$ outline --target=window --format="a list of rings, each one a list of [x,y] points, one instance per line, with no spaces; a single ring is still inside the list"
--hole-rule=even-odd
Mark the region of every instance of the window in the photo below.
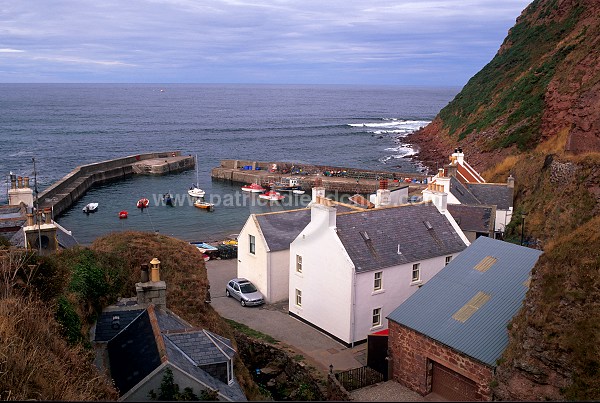
[[[373,309],[372,318],[372,327],[378,326],[381,325],[381,308],[375,308],[377,309]]]
[[[421,280],[420,279],[420,263],[414,263],[412,269],[412,280],[413,282]]]
[[[298,273],[302,273],[302,256],[298,255],[296,255],[296,270]]]
[[[452,259],[452,256],[446,256],[445,261],[445,265],[448,265]]]
[[[253,235],[249,235],[249,250],[251,254],[255,254],[255,246],[256,248],[255,241],[255,236]]]
[[[374,291],[377,291],[382,289],[382,272],[375,272],[374,275]]]
[[[302,291],[297,289],[295,291],[295,302],[297,306],[302,306]]]

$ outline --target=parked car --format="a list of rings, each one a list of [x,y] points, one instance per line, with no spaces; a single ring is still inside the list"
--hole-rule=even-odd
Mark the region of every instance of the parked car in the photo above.
[[[264,303],[264,297],[250,281],[244,278],[236,278],[229,281],[226,287],[226,291],[225,292],[227,297],[232,297],[240,301],[241,305],[244,306],[260,305]]]

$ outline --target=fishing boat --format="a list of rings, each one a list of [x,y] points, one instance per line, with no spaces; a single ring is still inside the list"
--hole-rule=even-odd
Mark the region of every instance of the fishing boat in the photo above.
[[[169,193],[167,193],[163,195],[163,199],[165,203],[165,205],[172,206],[173,206],[173,198],[171,194]]]
[[[255,193],[261,193],[265,191],[266,189],[257,183],[251,183],[253,184],[245,185],[241,187],[242,191],[250,192]]]
[[[147,208],[149,204],[149,200],[146,198],[142,198],[138,200],[136,206],[141,209]]]
[[[91,213],[96,212],[98,207],[98,203],[89,203],[84,207],[83,208],[83,212],[87,214]]]
[[[194,202],[194,206],[198,208],[205,209],[209,211],[213,211],[214,209],[214,203],[207,202],[199,199]]]
[[[198,170],[197,153],[195,157],[196,175],[196,183],[192,184],[188,191],[188,194],[192,197],[200,198],[205,196],[205,191],[200,188],[199,185],[199,175]]]
[[[303,190],[299,189],[295,189],[291,192],[293,192],[293,194],[303,194],[306,192]]]
[[[269,191],[262,194],[259,194],[259,198],[271,201],[279,201],[285,198],[284,197],[284,196],[279,193],[279,192],[272,190]]]
[[[283,177],[280,181],[273,184],[272,189],[280,192],[283,191],[289,191],[300,190],[301,188],[299,181],[297,178],[289,177]]]
[[[123,210],[119,212],[119,218],[122,219],[126,219],[128,216],[128,212]]]

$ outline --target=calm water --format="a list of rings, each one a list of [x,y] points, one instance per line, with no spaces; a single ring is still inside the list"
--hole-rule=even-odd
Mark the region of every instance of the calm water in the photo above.
[[[228,234],[239,232],[249,213],[295,208],[306,205],[308,196],[290,198],[280,206],[258,203],[254,195],[240,194],[239,187],[211,180],[209,171],[224,159],[277,160],[408,172],[421,170],[409,157],[413,151],[403,137],[429,122],[458,92],[460,88],[433,88],[364,86],[237,85],[116,85],[0,84],[0,171],[5,179],[1,183],[0,203],[6,203],[9,172],[33,177],[33,157],[37,171],[38,189],[42,190],[80,165],[144,152],[178,150],[185,154],[199,155],[199,181],[208,198],[218,204],[214,212],[193,208],[186,196],[186,191],[197,176],[194,170],[158,177],[137,176],[92,189],[57,221],[70,230],[81,244],[89,244],[99,235],[126,229],[154,231],[192,241],[221,239]],[[161,205],[161,194],[170,192],[180,199],[175,207]],[[143,212],[135,208],[135,202],[142,196],[150,199],[151,207]],[[98,212],[88,215],[82,213],[83,206],[91,201],[99,203]],[[129,210],[129,218],[123,221],[117,218],[120,210]]]

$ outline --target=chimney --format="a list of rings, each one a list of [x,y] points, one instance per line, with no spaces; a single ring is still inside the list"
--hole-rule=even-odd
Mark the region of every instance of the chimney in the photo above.
[[[149,280],[149,268],[148,264],[142,264],[141,267],[141,277],[140,282],[143,283],[147,283]]]
[[[27,226],[33,226],[34,224],[33,213],[30,212],[26,214],[27,218]]]
[[[376,193],[376,197],[375,208],[387,206],[391,204],[391,194],[388,188],[388,183],[387,179],[383,179],[379,181],[379,188]]]
[[[29,177],[25,176],[27,177],[24,177],[24,186],[25,188],[29,188]]]
[[[45,224],[51,224],[51,209],[49,208],[45,208],[44,211],[45,220]]]
[[[462,150],[462,148],[458,147],[460,148],[456,148],[454,154],[453,152],[452,157],[455,157],[456,162],[460,165],[463,165],[464,163],[464,154]]]
[[[23,177],[19,176],[17,179],[18,184],[18,188],[22,188],[23,186]]]
[[[137,304],[148,306],[151,304],[155,305],[157,308],[166,309],[166,283],[160,280],[160,262],[157,258],[153,258],[150,262],[150,281],[143,281],[148,279],[148,264],[141,264],[141,279],[142,281],[136,284]]]
[[[423,201],[432,202],[437,208],[440,213],[444,214],[447,210],[447,200],[448,194],[444,190],[444,186],[439,184],[431,184],[422,192],[423,196]]]
[[[440,177],[440,178],[445,176],[444,170],[443,168],[439,168],[438,171],[438,177]]]
[[[152,282],[159,282],[160,280],[160,262],[157,258],[153,258],[151,262],[150,260],[151,270],[150,277]]]
[[[510,174],[507,180],[507,187],[510,188],[514,188],[515,178],[511,175]]]
[[[310,203],[309,202],[309,207],[314,204],[319,203],[318,198],[325,198],[325,189],[322,184],[322,179],[318,177],[315,180],[314,188],[313,186],[312,191],[312,199]]]

